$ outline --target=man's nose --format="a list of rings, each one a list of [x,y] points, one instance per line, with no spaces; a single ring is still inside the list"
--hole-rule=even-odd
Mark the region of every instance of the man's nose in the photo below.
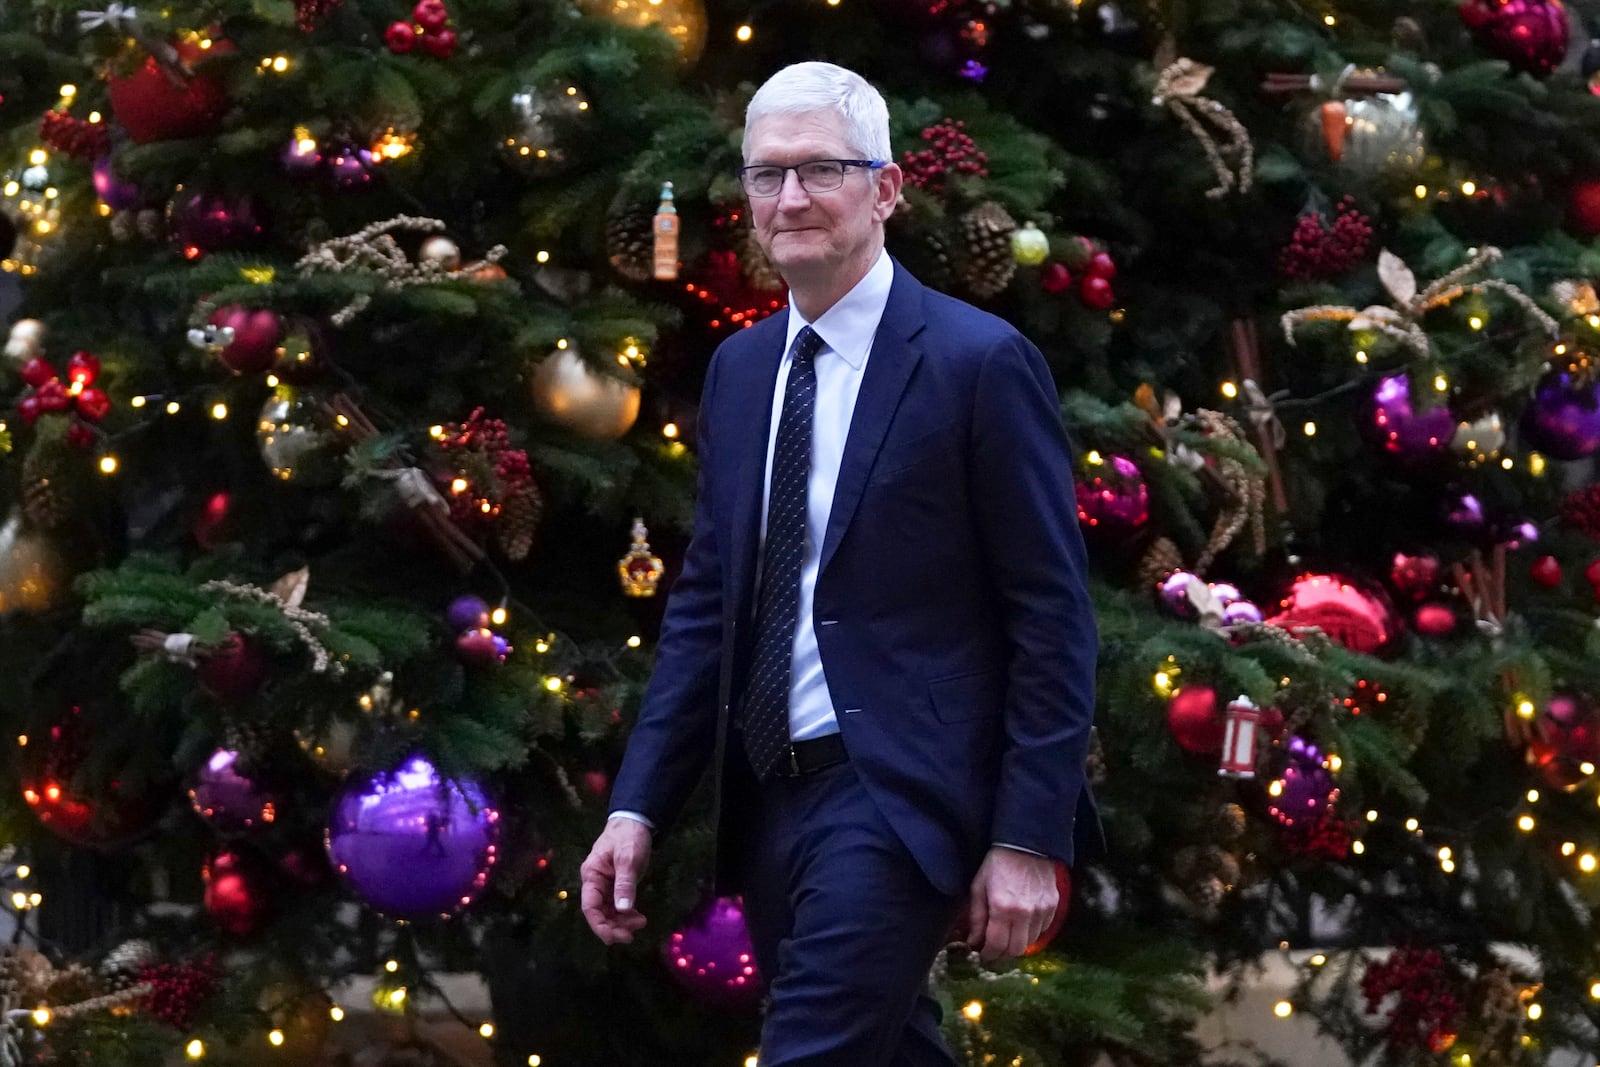
[[[789,170],[784,172],[783,180],[778,196],[778,205],[781,210],[793,210],[807,206],[810,198],[799,178],[798,171]]]

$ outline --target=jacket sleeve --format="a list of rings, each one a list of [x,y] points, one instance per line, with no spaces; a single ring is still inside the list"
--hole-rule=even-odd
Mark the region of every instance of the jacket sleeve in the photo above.
[[[715,526],[712,470],[716,444],[712,419],[717,368],[722,352],[720,347],[708,370],[698,418],[699,480],[693,531],[681,571],[670,590],[653,671],[613,789],[610,810],[624,809],[644,815],[661,831],[674,821],[703,773],[713,751],[716,730],[718,686],[723,645],[723,577],[721,536]]]
[[[977,376],[972,423],[970,490],[980,539],[997,596],[1008,649],[1003,749],[990,839],[1066,861],[1072,857],[1074,813],[1083,788],[1093,711],[1098,629],[1085,584],[1086,555],[1076,515],[1071,452],[1059,411],[1059,398],[1040,352],[1014,332],[991,347]]]

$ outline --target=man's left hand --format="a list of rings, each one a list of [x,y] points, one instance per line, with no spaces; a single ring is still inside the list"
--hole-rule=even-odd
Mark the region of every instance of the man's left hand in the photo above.
[[[1042,934],[1054,916],[1059,901],[1053,862],[1048,858],[1001,846],[990,848],[973,881],[967,907],[967,941],[985,963],[1021,956]]]

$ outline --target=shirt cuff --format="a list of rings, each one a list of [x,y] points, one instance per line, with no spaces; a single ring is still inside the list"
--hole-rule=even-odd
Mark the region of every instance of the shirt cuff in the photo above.
[[[1033,850],[1016,845],[1002,842],[995,842],[993,847],[1000,847],[1024,853],[1029,855],[1043,857],[1044,854]],[[617,812],[613,815],[619,815],[624,813]]]
[[[646,816],[638,812],[627,810],[617,810],[609,813],[608,819],[621,818],[640,823],[653,832],[655,828],[654,823]]]

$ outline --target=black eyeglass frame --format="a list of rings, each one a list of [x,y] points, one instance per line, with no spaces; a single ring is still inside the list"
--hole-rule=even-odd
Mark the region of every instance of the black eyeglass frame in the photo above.
[[[747,195],[762,198],[768,198],[780,195],[785,184],[788,171],[795,171],[803,189],[809,192],[814,191],[805,185],[805,179],[799,175],[800,168],[819,163],[836,163],[845,168],[854,167],[877,170],[887,165],[888,161],[876,160],[822,158],[803,161],[797,164],[787,166],[775,164],[757,164],[740,167],[736,172],[741,185]],[[774,169],[782,172],[778,186],[772,193],[764,194],[756,193],[750,188],[746,178],[747,174],[753,171]],[[832,188],[842,188],[843,171],[841,171],[841,185]],[[828,192],[834,189],[825,189],[818,192]]]

